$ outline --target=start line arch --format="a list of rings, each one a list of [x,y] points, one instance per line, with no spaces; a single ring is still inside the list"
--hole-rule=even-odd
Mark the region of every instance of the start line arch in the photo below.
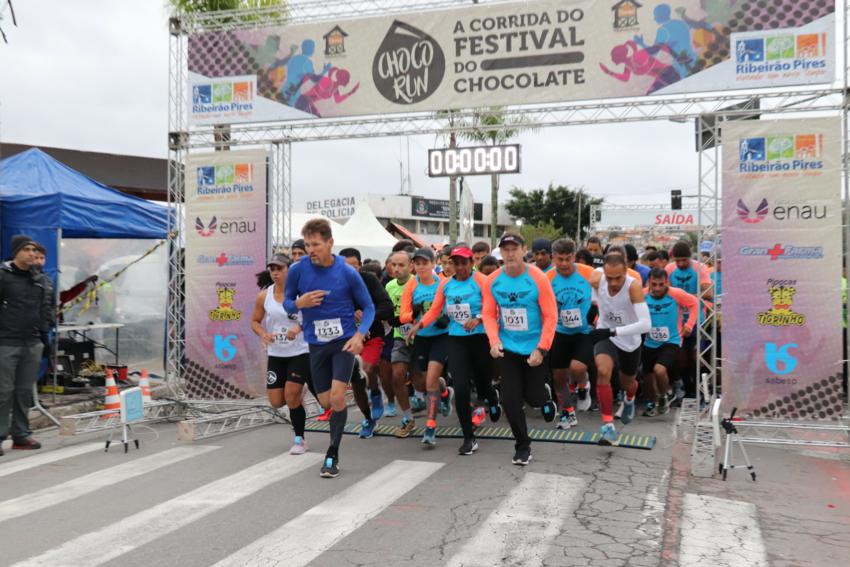
[[[167,381],[173,393],[184,398],[185,341],[185,259],[181,247],[188,222],[180,206],[186,195],[186,159],[195,152],[236,148],[259,148],[269,152],[268,177],[271,242],[286,244],[290,233],[292,201],[291,180],[293,143],[428,134],[447,134],[469,128],[457,124],[471,124],[474,115],[487,109],[466,108],[445,112],[421,112],[324,119],[301,119],[221,125],[191,125],[188,114],[189,102],[188,39],[191,34],[251,29],[261,26],[331,23],[345,19],[408,14],[470,6],[469,0],[411,0],[402,9],[392,0],[290,0],[285,10],[278,7],[221,12],[178,15],[169,19],[169,132],[168,203],[176,212],[171,230],[169,261],[170,274],[167,310]],[[843,196],[845,209],[848,199],[848,79],[848,1],[836,2],[836,13],[841,9],[843,57],[838,72],[839,86],[804,86],[663,96],[659,95],[503,107],[506,124],[517,118],[535,128],[652,121],[693,122],[699,133],[696,208],[700,241],[717,241],[722,231],[720,212],[720,146],[723,122],[753,118],[754,99],[760,119],[775,119],[794,116],[829,116],[841,121],[843,160]],[[718,371],[716,311],[713,304],[705,303],[706,315],[698,333],[708,347],[698,350],[698,363],[706,372],[700,376],[699,367],[692,369],[698,379],[697,398],[684,403],[681,418],[685,437],[693,441],[692,473],[707,476],[714,472],[719,433],[710,413],[716,396]],[[845,256],[850,244],[850,228],[844,223]],[[792,443],[806,438],[806,425],[801,425]],[[486,4],[497,6],[510,0],[495,0]],[[848,430],[844,428],[838,438],[845,437]]]

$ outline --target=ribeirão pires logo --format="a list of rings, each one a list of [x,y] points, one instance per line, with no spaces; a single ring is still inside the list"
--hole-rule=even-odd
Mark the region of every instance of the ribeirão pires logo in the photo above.
[[[797,359],[788,351],[799,348],[796,343],[787,343],[780,346],[772,342],[765,343],[765,363],[767,367],[771,372],[780,376],[787,375],[794,371],[797,365]]]
[[[234,308],[233,303],[234,297],[236,293],[236,283],[222,283],[220,282],[216,284],[216,293],[218,301],[218,306],[209,312],[209,319],[212,321],[236,321],[241,319],[241,311]]]
[[[787,326],[803,326],[806,322],[806,316],[802,314],[792,311],[792,306],[793,298],[797,291],[794,280],[790,280],[778,282],[772,280],[768,280],[769,286],[768,291],[771,299],[772,307],[767,311],[756,313],[756,320],[759,325],[766,326],[782,327]]]
[[[254,90],[254,80],[219,80],[206,84],[193,84],[192,101],[192,114],[219,113],[245,113],[253,111]]]
[[[744,138],[739,140],[739,173],[759,173],[820,170],[824,168],[822,157],[823,151],[823,134],[798,134],[796,135],[781,135],[762,137]]]
[[[788,30],[772,32],[762,37],[744,38],[735,40],[736,75],[749,75],[763,73],[777,73],[825,69],[827,65],[827,33],[798,33]]]
[[[202,166],[197,168],[197,192],[199,196],[212,196],[242,194],[254,192],[253,181],[253,163],[237,163],[235,164],[220,164],[212,166]]]
[[[404,105],[411,105],[424,101],[436,92],[443,80],[446,68],[446,61],[443,51],[435,39],[422,31],[406,23],[396,20],[391,25],[373,60],[372,73],[375,86],[383,97],[393,103]]]

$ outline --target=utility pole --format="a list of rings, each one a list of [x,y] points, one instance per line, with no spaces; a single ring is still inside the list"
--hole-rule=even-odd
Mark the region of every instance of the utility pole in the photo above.
[[[457,177],[453,176],[448,179],[450,184],[449,191],[449,239],[450,243],[455,243],[458,239],[458,206],[457,183]],[[455,130],[451,130],[449,136],[449,148],[455,148],[457,144],[457,138]]]
[[[578,215],[577,223],[576,236],[575,240],[577,247],[581,241],[581,228],[582,206],[582,200],[583,194],[581,189],[579,189],[578,194]]]

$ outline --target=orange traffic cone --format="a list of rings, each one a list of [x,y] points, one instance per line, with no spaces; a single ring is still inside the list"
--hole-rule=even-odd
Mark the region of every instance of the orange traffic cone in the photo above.
[[[106,395],[104,405],[104,410],[109,410],[120,411],[120,399],[117,385],[116,383],[111,369],[106,369]],[[102,419],[109,419],[113,414],[111,413],[102,415]]]
[[[143,399],[143,404],[147,404],[152,402],[149,379],[148,371],[146,369],[142,369],[139,381],[139,386],[141,390]]]

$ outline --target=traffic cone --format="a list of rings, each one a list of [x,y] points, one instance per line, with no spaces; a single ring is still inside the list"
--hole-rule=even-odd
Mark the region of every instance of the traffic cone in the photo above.
[[[120,411],[120,399],[117,385],[111,370],[107,368],[106,373],[106,395],[104,405],[104,410]],[[108,419],[112,417],[113,413],[103,414],[102,419]]]
[[[148,371],[142,368],[141,373],[139,380],[139,386],[141,390],[143,399],[143,404],[147,404],[152,402],[149,379]]]

